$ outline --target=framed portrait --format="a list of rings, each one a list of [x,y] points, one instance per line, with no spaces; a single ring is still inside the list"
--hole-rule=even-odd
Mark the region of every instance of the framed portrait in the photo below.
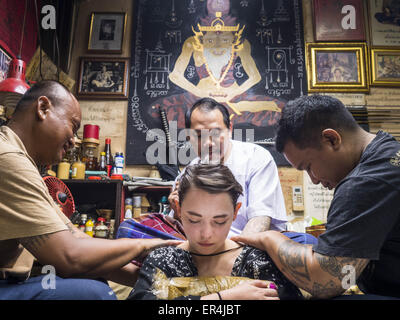
[[[400,86],[400,49],[387,48],[372,48],[370,57],[371,59],[371,85],[377,86],[381,86],[394,87]]]
[[[315,41],[365,41],[366,39],[365,33],[363,0],[338,0],[334,1],[330,0],[313,0],[314,29]]]
[[[126,27],[127,14],[123,12],[109,13],[97,13],[95,12],[91,14],[88,48],[88,52],[93,53],[122,53],[122,49],[124,34]]]
[[[129,62],[129,58],[81,57],[80,62],[79,74],[77,86],[77,95],[80,98],[95,99],[126,99],[128,94],[128,84]]]
[[[369,92],[368,70],[366,62],[366,43],[306,43],[306,50],[308,77],[308,86],[309,92],[319,92],[323,91],[334,92]]]
[[[2,48],[0,46],[0,81],[3,81],[7,76],[9,65],[11,61],[12,57]]]
[[[398,0],[368,0],[368,16],[369,20],[370,44],[372,46],[400,46],[400,4]]]

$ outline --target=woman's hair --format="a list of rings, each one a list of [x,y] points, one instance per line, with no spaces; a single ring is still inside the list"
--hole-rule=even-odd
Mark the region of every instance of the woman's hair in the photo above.
[[[186,167],[179,184],[179,204],[181,205],[188,191],[193,187],[203,190],[211,194],[217,194],[226,192],[230,195],[234,207],[235,207],[238,199],[243,192],[242,186],[238,183],[229,168],[220,164],[197,164]]]

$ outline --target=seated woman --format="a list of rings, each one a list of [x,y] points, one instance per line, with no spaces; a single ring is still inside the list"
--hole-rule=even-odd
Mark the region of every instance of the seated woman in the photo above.
[[[128,299],[199,299],[228,300],[247,299],[251,300],[264,299],[302,299],[302,294],[277,268],[267,253],[253,247],[241,245],[227,238],[231,224],[235,218],[241,204],[236,202],[243,189],[228,168],[222,165],[210,165],[198,164],[186,168],[179,187],[179,203],[177,203],[178,213],[181,219],[187,240],[176,247],[165,247],[157,249],[150,253],[143,263],[138,280]]]

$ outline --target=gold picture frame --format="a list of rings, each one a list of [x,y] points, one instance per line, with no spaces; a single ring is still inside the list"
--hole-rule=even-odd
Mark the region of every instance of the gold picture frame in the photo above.
[[[400,87],[400,49],[396,49],[392,47],[374,47],[370,49],[371,69],[371,74],[370,78],[372,87],[373,86]]]
[[[92,12],[90,20],[89,38],[88,45],[88,52],[91,53],[117,54],[122,52],[123,43],[127,20],[127,13],[123,12]]]
[[[308,92],[369,92],[369,69],[366,63],[367,59],[367,47],[365,43],[306,43],[306,60],[308,76]]]

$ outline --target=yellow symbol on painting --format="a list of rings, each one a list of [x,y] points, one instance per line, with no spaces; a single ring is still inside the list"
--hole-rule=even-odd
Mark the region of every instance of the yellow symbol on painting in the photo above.
[[[197,31],[192,27],[194,35],[188,38],[183,44],[182,51],[175,64],[174,68],[169,77],[172,82],[191,93],[200,98],[205,97],[210,97],[221,103],[225,103],[238,115],[245,111],[256,112],[268,110],[270,111],[281,112],[281,110],[274,101],[244,101],[232,102],[233,99],[248,90],[256,84],[261,81],[261,76],[251,55],[251,45],[247,39],[242,39],[242,34],[245,26],[241,27],[239,24],[231,25],[233,21],[224,21],[220,12],[216,12],[214,20],[208,25],[197,24]],[[242,66],[249,78],[239,85],[233,76],[234,62],[237,58],[240,58]],[[192,57],[198,72],[200,80],[196,85],[191,82],[183,75]]]

